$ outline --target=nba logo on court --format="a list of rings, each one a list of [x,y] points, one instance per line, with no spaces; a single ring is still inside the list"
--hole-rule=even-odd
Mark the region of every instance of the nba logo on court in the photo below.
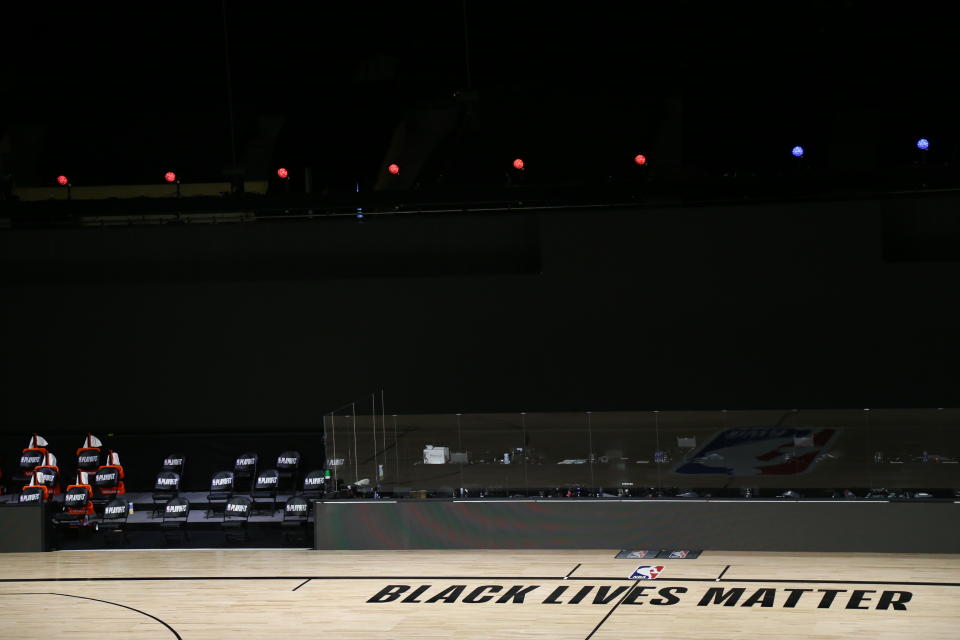
[[[653,566],[643,565],[645,566],[640,566],[630,575],[630,579],[639,579],[643,580],[648,579],[656,579],[662,571],[664,567],[662,566]]]

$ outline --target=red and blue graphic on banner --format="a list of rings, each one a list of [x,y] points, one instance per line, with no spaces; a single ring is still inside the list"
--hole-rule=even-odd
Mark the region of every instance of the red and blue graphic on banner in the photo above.
[[[734,476],[777,475],[790,475],[808,472],[825,455],[835,439],[838,430],[834,428],[800,428],[756,427],[727,429],[717,434],[676,468],[674,473],[691,474],[724,474]]]

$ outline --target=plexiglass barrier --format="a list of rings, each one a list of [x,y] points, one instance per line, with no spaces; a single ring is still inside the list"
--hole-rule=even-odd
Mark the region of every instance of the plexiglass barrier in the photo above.
[[[954,498],[960,488],[959,409],[908,409],[707,411],[566,412],[468,413],[405,415],[384,414],[374,397],[327,414],[324,421],[328,466],[339,487],[351,495],[391,497],[711,497]]]

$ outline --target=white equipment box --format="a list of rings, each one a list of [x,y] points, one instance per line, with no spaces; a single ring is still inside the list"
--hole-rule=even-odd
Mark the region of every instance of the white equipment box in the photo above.
[[[435,447],[431,445],[426,445],[426,447],[423,451],[423,464],[447,464],[450,460],[450,454],[449,447]]]

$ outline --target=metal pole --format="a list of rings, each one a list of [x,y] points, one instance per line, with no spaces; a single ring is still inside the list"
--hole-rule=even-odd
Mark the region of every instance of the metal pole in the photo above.
[[[395,454],[396,482],[399,482],[400,477],[399,470],[399,448],[397,436],[397,414],[392,414],[394,426]]]
[[[327,448],[328,437],[327,426],[327,417],[325,414],[322,419],[323,421],[323,436],[322,440],[324,449],[324,469],[329,468],[329,452]]]
[[[379,472],[377,448],[376,425],[376,400],[375,393],[371,393],[371,400],[372,404],[371,411],[372,431],[374,456],[374,486],[379,486]]]
[[[357,434],[356,430],[357,426],[356,411],[356,402],[351,402],[352,412],[353,431],[354,443],[354,459],[355,481],[355,485],[359,480],[357,439]]]
[[[461,420],[461,413],[457,413],[456,416],[457,420],[458,438],[458,445],[457,447],[460,460],[459,464],[460,490],[460,497],[463,497],[463,490],[464,486],[463,475],[463,457],[464,453],[462,445]]]
[[[592,435],[592,422],[591,411],[586,412],[587,417],[588,435],[589,448],[588,457],[590,475],[591,491],[595,488],[593,461],[594,456],[593,452]]]
[[[660,451],[659,415],[659,410],[654,411],[655,417],[655,439],[656,443],[655,458],[655,465],[657,472],[657,486],[658,492],[662,490],[660,463],[658,458]]]
[[[864,420],[866,429],[867,439],[872,437],[871,431],[870,408],[864,408],[863,410]],[[868,468],[867,480],[871,487],[871,489],[874,485],[873,478],[873,467],[871,464]]]
[[[331,421],[331,426],[332,438],[334,461],[337,457],[335,430],[335,415],[332,411],[330,415]],[[334,484],[335,488],[337,487],[338,471],[337,467],[341,465],[333,465]]]
[[[523,464],[525,487],[525,493],[529,493],[528,471],[527,466],[527,443],[525,421],[526,412],[521,412],[522,440],[522,446]]]
[[[386,468],[388,464],[387,459],[386,432],[385,419],[384,396],[384,391],[381,387],[381,420],[382,436],[382,440],[384,451],[384,468]]]

